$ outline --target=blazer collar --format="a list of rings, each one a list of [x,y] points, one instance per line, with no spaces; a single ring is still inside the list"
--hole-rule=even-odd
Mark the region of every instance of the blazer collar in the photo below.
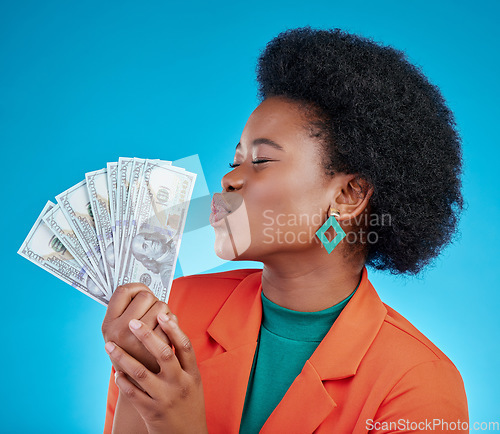
[[[385,318],[387,311],[374,288],[369,280],[366,267],[364,267],[359,287],[349,302],[345,307],[323,340],[312,355],[310,361],[319,374],[322,380],[344,378],[355,374],[358,366],[378,332]],[[242,345],[256,342],[260,326],[262,315],[261,293],[262,289],[262,271],[257,271],[244,278],[226,301],[208,328],[208,332],[226,351],[230,351]]]
[[[332,380],[344,378],[354,375],[360,363],[379,331],[387,314],[387,310],[368,278],[367,270],[364,266],[359,287],[351,299],[345,307],[325,337],[311,357],[310,361],[317,371],[322,380]]]
[[[261,280],[263,271],[259,270],[257,272],[250,274],[241,281],[231,294],[219,311],[207,330],[211,337],[228,352],[240,346],[251,343],[256,343],[260,327],[262,315],[262,308],[261,299],[262,285]]]

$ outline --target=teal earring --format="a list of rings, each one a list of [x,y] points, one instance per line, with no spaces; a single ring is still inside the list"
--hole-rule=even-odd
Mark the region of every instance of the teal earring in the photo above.
[[[316,235],[319,239],[329,254],[334,250],[334,249],[346,235],[340,225],[335,218],[340,217],[340,211],[335,209],[330,208],[329,213],[329,217],[326,221],[316,233]],[[325,234],[325,232],[332,226],[336,232],[336,236],[330,242]]]

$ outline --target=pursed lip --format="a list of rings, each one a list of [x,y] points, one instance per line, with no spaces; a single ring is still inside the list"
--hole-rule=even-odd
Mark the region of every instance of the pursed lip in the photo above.
[[[222,219],[232,211],[228,203],[224,199],[221,193],[214,193],[211,204],[210,224],[213,224]]]

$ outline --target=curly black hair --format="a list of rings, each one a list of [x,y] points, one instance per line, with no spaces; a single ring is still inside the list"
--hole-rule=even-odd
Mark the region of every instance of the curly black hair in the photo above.
[[[259,56],[256,68],[259,100],[277,96],[292,100],[315,113],[313,124],[320,133],[316,134],[324,144],[326,163],[324,168],[327,176],[339,172],[356,174],[367,181],[375,189],[370,201],[371,216],[390,216],[391,225],[370,226],[370,231],[377,231],[377,242],[367,243],[365,264],[379,270],[386,270],[393,274],[416,275],[436,257],[446,245],[453,240],[464,204],[461,191],[462,157],[461,142],[453,114],[446,104],[440,90],[426,78],[420,68],[410,63],[402,51],[375,42],[371,39],[336,29],[315,29],[308,26],[284,31],[269,42]]]

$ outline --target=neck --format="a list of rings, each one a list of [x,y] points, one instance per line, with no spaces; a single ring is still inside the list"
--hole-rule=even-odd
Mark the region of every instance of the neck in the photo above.
[[[268,299],[283,307],[298,311],[311,312],[326,309],[340,302],[350,295],[358,285],[364,265],[364,260],[351,258],[347,259],[342,256],[339,251],[330,256],[321,258],[321,260],[304,260],[304,254],[290,254],[285,257],[275,258],[271,261],[264,261],[262,280],[263,293]]]

